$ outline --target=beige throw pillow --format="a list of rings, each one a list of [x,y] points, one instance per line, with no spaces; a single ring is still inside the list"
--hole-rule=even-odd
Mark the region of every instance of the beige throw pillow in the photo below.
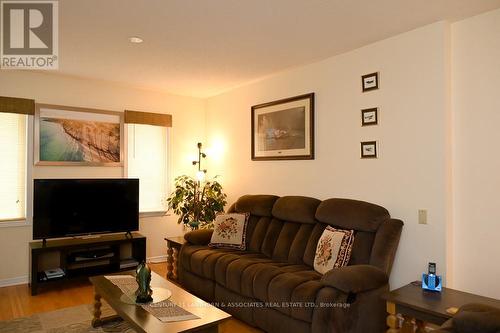
[[[208,247],[228,248],[232,249],[245,250],[246,246],[245,239],[247,222],[249,217],[249,213],[230,213],[228,214],[218,214],[214,222],[214,230]]]
[[[337,229],[328,225],[323,232],[318,242],[314,260],[314,269],[319,273],[323,274],[332,269],[345,266],[349,263],[354,239],[354,230],[349,230]]]

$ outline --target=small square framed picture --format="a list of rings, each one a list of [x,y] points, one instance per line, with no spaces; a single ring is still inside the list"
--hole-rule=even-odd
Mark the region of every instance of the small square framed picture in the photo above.
[[[375,73],[367,74],[362,76],[362,91],[365,92],[373,90],[379,89],[379,76],[378,72],[373,72]]]
[[[377,142],[375,141],[364,141],[366,142],[361,142],[361,158],[377,158]]]
[[[361,110],[361,112],[362,126],[366,126],[377,125],[378,123],[378,108],[368,108],[370,109],[365,109]]]

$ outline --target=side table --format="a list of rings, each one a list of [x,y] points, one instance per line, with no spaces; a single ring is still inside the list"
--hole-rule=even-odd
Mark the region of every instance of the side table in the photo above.
[[[382,297],[386,302],[386,306],[388,314],[387,321],[388,328],[387,333],[422,333],[426,332],[425,328],[428,323],[436,325],[441,325],[453,316],[460,307],[469,303],[479,303],[493,306],[500,307],[500,300],[480,296],[444,287],[441,293],[425,291],[421,288],[421,281],[416,281],[393,291],[386,293]],[[402,316],[403,320],[401,325],[397,314]]]
[[[183,236],[178,236],[176,237],[167,237],[163,239],[167,242],[167,279],[174,281],[177,281],[178,277],[177,274],[178,254],[182,245],[186,242]]]

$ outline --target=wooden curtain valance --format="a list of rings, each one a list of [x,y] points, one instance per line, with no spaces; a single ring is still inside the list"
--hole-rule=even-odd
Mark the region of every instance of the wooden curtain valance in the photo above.
[[[35,101],[30,99],[16,98],[0,96],[0,112],[7,113],[13,113],[29,115],[34,115],[35,111]]]
[[[140,124],[144,124],[158,126],[168,127],[172,127],[172,115],[168,114],[163,114],[143,112],[125,110],[124,115],[125,113],[124,121],[125,123]]]

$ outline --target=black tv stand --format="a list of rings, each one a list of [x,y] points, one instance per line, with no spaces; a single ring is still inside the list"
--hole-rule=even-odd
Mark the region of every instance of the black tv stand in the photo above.
[[[136,264],[146,260],[146,238],[138,233],[127,232],[126,234],[105,234],[98,238],[71,238],[36,241],[29,242],[30,252],[30,286],[32,295],[36,295],[40,286],[57,283],[59,288],[61,280],[69,280],[75,278],[84,278],[95,275],[105,274],[134,269]],[[60,268],[65,275],[50,278],[45,274],[45,270]],[[59,260],[54,263],[54,258],[58,258]]]

